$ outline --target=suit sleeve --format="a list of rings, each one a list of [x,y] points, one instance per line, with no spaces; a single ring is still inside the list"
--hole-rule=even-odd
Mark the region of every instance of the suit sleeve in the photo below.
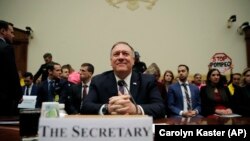
[[[175,97],[176,99],[175,94],[175,93],[173,85],[172,85],[168,87],[170,88],[169,89],[167,95],[167,101],[168,107],[171,113],[175,115],[179,115],[179,114],[181,110],[182,109],[180,109],[174,105],[176,105]]]
[[[41,75],[43,71],[43,65],[41,65],[39,69],[34,76],[33,82],[36,83],[37,80]]]
[[[139,94],[138,98],[135,99],[136,103],[142,107],[145,113],[146,114],[151,116],[155,119],[160,118],[164,118],[166,113],[165,113],[166,111],[164,103],[160,93],[159,89],[157,85],[157,80],[152,76],[153,77],[148,77],[148,78],[146,81],[145,79],[141,81],[142,85],[141,91]],[[143,97],[139,97],[143,95],[145,96]]]

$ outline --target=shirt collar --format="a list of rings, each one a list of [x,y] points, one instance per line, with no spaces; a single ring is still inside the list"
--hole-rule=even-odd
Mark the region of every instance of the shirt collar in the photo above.
[[[91,81],[87,82],[86,84],[82,82],[82,86],[86,85],[89,86],[90,86]]]
[[[124,79],[123,79],[126,83],[128,87],[130,86],[131,76],[132,76],[132,72]],[[115,74],[116,82],[118,82],[119,80],[123,80],[121,79],[117,76]]]
[[[0,37],[0,39],[4,41],[5,42],[7,41],[2,37]]]
[[[189,82],[188,81],[184,82],[178,81],[180,85],[184,84],[189,85]]]

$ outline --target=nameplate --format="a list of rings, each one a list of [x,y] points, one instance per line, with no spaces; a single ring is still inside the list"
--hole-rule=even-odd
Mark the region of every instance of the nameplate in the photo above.
[[[152,117],[146,116],[87,116],[81,116],[70,116],[63,118],[40,118],[39,127],[39,141],[81,141],[85,140],[90,141],[129,141],[133,140],[140,141],[153,141],[152,125],[153,121]]]

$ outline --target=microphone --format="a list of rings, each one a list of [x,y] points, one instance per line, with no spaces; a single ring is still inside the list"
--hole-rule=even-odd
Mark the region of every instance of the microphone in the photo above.
[[[127,86],[126,82],[123,80],[119,80],[118,83],[118,85],[122,87],[122,86],[125,87],[131,97],[130,99],[133,104],[135,104],[137,110],[137,105],[130,91]]]

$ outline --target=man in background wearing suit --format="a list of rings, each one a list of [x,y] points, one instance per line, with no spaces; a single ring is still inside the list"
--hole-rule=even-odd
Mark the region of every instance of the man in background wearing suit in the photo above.
[[[23,76],[24,77],[24,81],[25,85],[22,87],[23,93],[23,95],[30,96],[36,96],[37,94],[37,85],[33,83],[33,74],[30,72],[25,72]]]
[[[163,118],[165,115],[165,108],[159,91],[157,86],[156,79],[151,75],[138,73],[131,70],[134,64],[134,56],[135,58],[134,50],[128,43],[124,42],[119,42],[114,44],[111,50],[110,57],[111,65],[113,69],[112,71],[108,71],[93,77],[91,81],[89,92],[83,101],[81,108],[81,114],[95,114],[128,115],[149,115],[155,118]],[[118,91],[118,87],[121,89]]]
[[[48,73],[47,68],[46,70],[48,64],[53,62],[52,59],[52,54],[50,53],[45,53],[43,56],[45,63],[41,65],[39,69],[35,75],[34,74],[34,78],[33,82],[36,83],[37,83],[37,81],[41,75],[41,80],[39,81],[44,81],[46,80],[48,76]]]
[[[59,101],[61,94],[62,91],[67,84],[67,81],[60,79],[61,71],[61,65],[55,62],[52,62],[47,65],[48,76],[46,80],[42,81],[41,84],[38,85],[37,97],[36,104],[36,108],[41,108],[43,102],[59,102]]]
[[[178,66],[178,78],[179,78],[178,82],[175,83],[169,86],[169,88],[166,98],[167,96],[167,103],[166,105],[168,106],[170,113],[169,115],[171,116],[178,117],[193,117],[198,115],[201,111],[201,105],[200,101],[199,88],[193,84],[189,83],[187,79],[189,74],[189,67],[186,65],[182,64]]]
[[[62,97],[63,101],[60,102],[65,103],[65,109],[68,114],[79,114],[82,101],[85,98],[89,91],[89,87],[91,82],[92,77],[94,73],[94,66],[90,63],[84,63],[81,65],[80,72],[80,77],[81,83],[74,85],[73,84],[71,88],[70,86],[68,90],[62,92]]]
[[[14,34],[13,24],[10,23],[5,21],[0,20],[0,67],[1,65],[0,74],[1,74],[0,81],[0,116],[2,115],[3,116],[18,115],[18,110],[17,106],[20,101],[22,97],[22,91],[21,87],[18,73],[15,60],[15,56],[13,47],[10,44],[13,42]]]

